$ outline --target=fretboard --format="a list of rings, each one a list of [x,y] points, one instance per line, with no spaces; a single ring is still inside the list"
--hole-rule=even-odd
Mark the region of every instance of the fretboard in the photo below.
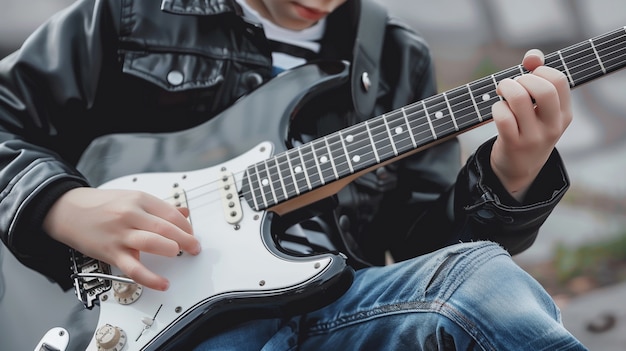
[[[422,149],[440,140],[460,134],[492,119],[491,106],[501,98],[496,92],[497,85],[502,79],[515,77],[528,73],[520,64],[458,87],[344,129],[283,152],[262,162],[249,166],[244,179],[249,190],[243,195],[254,210],[263,210],[380,164],[391,161],[418,149]],[[565,73],[571,88],[576,87],[620,69],[626,65],[626,26],[546,55],[544,64]]]

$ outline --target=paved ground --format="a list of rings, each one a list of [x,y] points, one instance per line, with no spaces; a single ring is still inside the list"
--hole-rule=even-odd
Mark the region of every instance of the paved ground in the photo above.
[[[626,351],[626,306],[625,302],[626,296],[626,282],[612,287],[599,289],[572,300],[562,302],[562,315],[565,326],[584,344],[591,350],[606,351]]]

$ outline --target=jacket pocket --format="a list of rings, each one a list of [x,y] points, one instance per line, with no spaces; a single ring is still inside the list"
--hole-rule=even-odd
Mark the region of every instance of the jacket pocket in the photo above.
[[[190,54],[172,53],[134,52],[125,52],[123,58],[123,72],[141,78],[150,82],[167,91],[175,92],[196,89],[212,88],[225,81],[226,64],[225,60],[215,59],[209,59],[205,57]]]

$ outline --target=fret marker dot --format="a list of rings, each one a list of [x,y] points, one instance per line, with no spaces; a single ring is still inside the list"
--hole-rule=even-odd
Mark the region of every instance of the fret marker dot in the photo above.
[[[350,143],[351,142],[353,142],[354,138],[354,136],[352,135],[348,135],[345,140]]]
[[[263,179],[261,182],[262,185],[264,186],[268,186],[269,184],[269,180],[267,179]]]
[[[435,117],[438,119],[442,118],[444,116],[443,112],[439,111],[438,111],[435,113]]]
[[[490,95],[486,93],[487,94],[483,94],[482,96],[482,100],[485,101],[489,101],[491,97],[490,96]]]
[[[354,157],[353,155],[352,161],[356,163],[360,161],[360,156],[356,155]]]
[[[294,169],[294,172],[297,173],[301,173],[302,171],[302,167],[298,166],[297,165]]]
[[[328,158],[326,156],[322,156],[320,159],[321,164],[322,163],[324,163],[328,162]]]
[[[396,127],[398,128],[395,128],[395,133],[397,134],[401,134],[403,131],[404,130],[400,127]]]

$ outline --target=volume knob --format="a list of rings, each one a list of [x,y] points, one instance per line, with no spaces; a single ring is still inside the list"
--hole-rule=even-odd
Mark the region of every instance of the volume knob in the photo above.
[[[121,329],[117,327],[113,326],[109,324],[105,324],[97,330],[95,336],[97,345],[99,351],[118,351],[122,350],[126,343],[127,338],[125,332]]]
[[[117,281],[113,281],[113,292],[114,297],[118,303],[125,305],[131,304],[138,299],[141,295],[143,290],[142,286],[135,283],[128,283]]]

